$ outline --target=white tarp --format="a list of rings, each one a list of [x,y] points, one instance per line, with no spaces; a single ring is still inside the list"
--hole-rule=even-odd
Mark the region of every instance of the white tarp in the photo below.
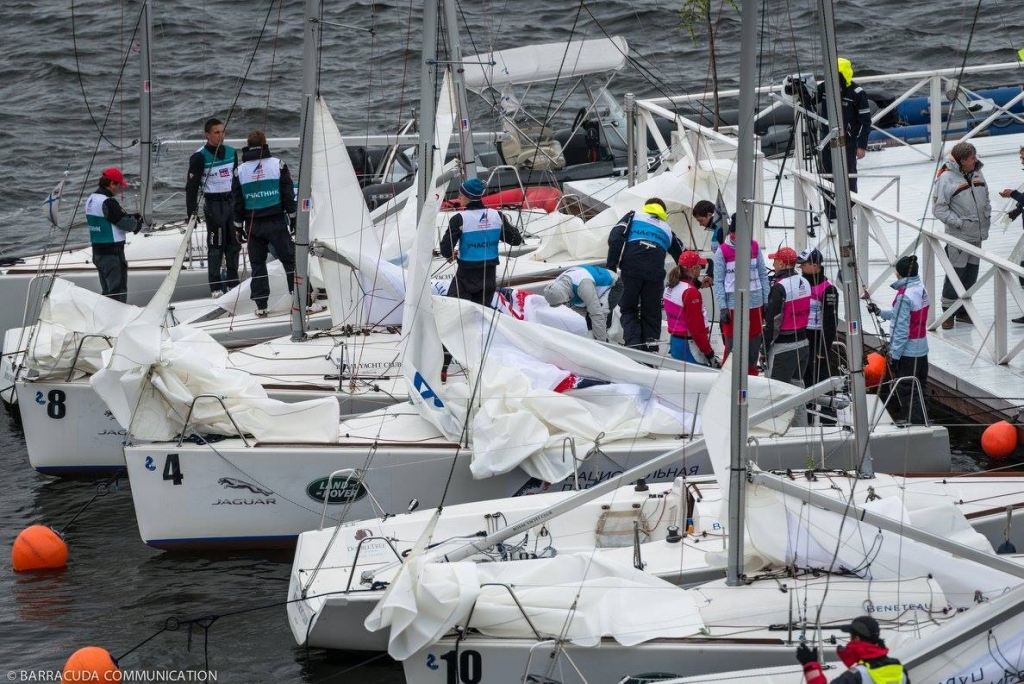
[[[471,56],[464,58],[465,80],[466,87],[473,90],[483,90],[489,88],[501,90],[507,86],[532,83],[557,79],[571,79],[588,74],[617,71],[625,64],[629,50],[627,40],[622,37],[615,37],[543,44],[514,48]]]
[[[555,558],[503,563],[428,563],[420,555],[406,563],[384,597],[364,622],[370,632],[390,626],[389,655],[402,661],[444,635],[456,625],[464,625],[472,608],[471,627],[486,635],[498,637],[534,637],[530,622],[544,638],[562,638],[581,646],[598,646],[602,637],[609,636],[629,647],[656,638],[681,638],[699,633],[704,626],[692,594],[651,575],[594,554],[562,554]],[[513,587],[514,600],[507,587]]]
[[[284,313],[291,310],[293,296],[289,293],[287,279],[283,264],[279,260],[275,259],[266,263],[270,290],[267,309],[272,313]],[[238,285],[211,302],[231,315],[254,314],[256,306],[251,297],[251,278],[247,278]]]
[[[1019,583],[1016,578],[889,532],[882,532],[875,526],[806,504],[766,488],[746,485],[744,521],[749,553],[775,565],[850,571],[862,577],[879,580],[934,576],[953,605],[967,607],[973,603],[975,590],[992,597]],[[958,541],[977,549],[993,551],[985,537],[973,530],[952,503],[936,502],[916,515],[937,518],[931,525],[936,529],[950,531]],[[730,435],[729,424],[719,421],[719,429],[705,435],[708,453],[722,493],[722,510],[727,511],[729,493]],[[731,373],[723,372],[712,387],[702,409],[704,416],[729,415]],[[874,501],[857,500],[859,506],[909,525],[913,518],[898,496],[887,496]]]
[[[718,375],[652,369],[627,359],[613,350],[565,332],[505,316],[463,300],[435,297],[433,304],[438,332],[453,355],[469,372],[469,385],[455,384],[445,390],[449,410],[460,416],[466,415],[469,387],[475,387],[471,439],[474,453],[471,470],[479,478],[507,472],[519,465],[532,476],[554,483],[572,473],[573,462],[563,462],[556,448],[568,436],[575,437],[578,450],[588,451],[602,432],[602,442],[641,438],[648,435],[678,435],[691,429],[700,432],[700,420],[692,414]],[[750,401],[752,410],[765,406],[770,399],[787,397],[798,389],[762,378],[750,378]],[[762,428],[755,428],[751,434],[783,433],[791,414],[787,414]],[[578,386],[580,378],[610,383],[564,393],[555,389]]]

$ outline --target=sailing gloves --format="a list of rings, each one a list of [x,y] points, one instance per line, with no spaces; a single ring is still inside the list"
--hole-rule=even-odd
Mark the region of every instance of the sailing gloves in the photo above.
[[[233,223],[237,239],[240,244],[244,244],[247,242],[248,236],[245,224],[240,222],[235,221]]]
[[[135,213],[131,215],[135,222],[135,227],[132,234],[138,234],[140,230],[144,227],[145,221],[143,217],[140,213]]]
[[[819,657],[817,648],[811,648],[805,643],[801,643],[798,647],[796,653],[796,658],[800,664],[805,666],[811,663],[818,662]]]
[[[287,215],[289,229],[289,233],[294,237],[297,225],[297,217],[295,213],[292,213]]]
[[[719,319],[721,324],[729,324],[731,321],[731,313],[728,309],[724,309],[720,311],[720,315]]]
[[[873,302],[869,302],[866,307],[869,313],[876,316],[880,315],[881,311],[880,307]]]
[[[721,369],[721,361],[716,355],[712,354],[705,356],[708,366],[715,369]]]

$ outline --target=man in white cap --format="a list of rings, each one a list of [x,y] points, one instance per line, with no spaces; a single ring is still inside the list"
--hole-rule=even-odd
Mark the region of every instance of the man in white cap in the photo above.
[[[617,274],[605,268],[589,265],[570,268],[560,274],[555,281],[546,287],[543,294],[549,305],[554,307],[566,304],[572,309],[586,318],[588,327],[597,341],[608,341],[607,333],[609,313],[617,304],[622,292],[622,284]]]

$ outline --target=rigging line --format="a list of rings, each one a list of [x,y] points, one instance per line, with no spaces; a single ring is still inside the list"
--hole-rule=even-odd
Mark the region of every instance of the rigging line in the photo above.
[[[283,10],[284,0],[281,0],[278,5],[278,13],[276,21],[276,25],[273,37],[271,52],[270,69],[267,81],[267,94],[264,107],[262,127],[266,131],[269,117],[269,111],[272,95],[272,91],[276,61],[277,49],[281,26],[281,19]],[[308,21],[308,18],[303,17],[304,21]]]
[[[86,180],[90,176],[96,159],[101,142],[105,139],[103,132],[109,119],[112,107],[123,79],[129,56],[131,50],[125,50],[123,56],[118,74],[102,125],[99,129],[100,134],[97,138],[85,173]],[[71,235],[71,230],[65,231],[60,250],[57,254],[53,267],[54,276],[57,273]],[[87,188],[87,182],[82,184],[75,202],[69,225],[73,225]],[[138,33],[144,11],[140,10],[129,44],[134,44],[135,37]],[[57,279],[52,277],[42,297],[48,297]],[[40,272],[45,270],[44,264],[46,260],[40,260]]]
[[[134,144],[122,146],[107,138],[104,131],[106,125],[100,126],[89,103],[77,43],[77,25],[75,7],[75,0],[72,0],[70,4],[72,31],[73,53],[78,83],[89,118],[93,125],[99,133],[100,139],[104,140],[116,150],[130,149]],[[134,39],[138,29],[138,21],[130,43],[134,45]],[[123,34],[122,36],[122,48],[123,46]],[[109,104],[107,110],[109,116]]]
[[[968,58],[979,18],[982,0],[976,0],[973,17],[968,34],[967,41],[956,78],[956,91],[953,99],[950,103],[949,112],[942,133],[942,141],[948,140],[949,130],[952,125],[954,117],[954,108],[956,104],[956,97],[961,91],[961,85]],[[929,194],[934,196],[934,190],[940,168],[944,165],[946,160],[943,155],[939,155],[935,161],[934,170],[929,188]],[[912,241],[915,253],[923,238],[922,230],[918,229],[916,237]],[[925,215],[921,217],[921,225],[922,229],[926,217],[928,205],[926,201],[924,210]],[[940,108],[941,115],[941,103],[930,103]]]

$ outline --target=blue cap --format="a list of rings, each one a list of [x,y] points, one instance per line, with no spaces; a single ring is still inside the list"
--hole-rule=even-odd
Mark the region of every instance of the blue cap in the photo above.
[[[483,197],[485,190],[484,183],[478,178],[469,178],[459,187],[459,192],[470,200],[478,200]]]

